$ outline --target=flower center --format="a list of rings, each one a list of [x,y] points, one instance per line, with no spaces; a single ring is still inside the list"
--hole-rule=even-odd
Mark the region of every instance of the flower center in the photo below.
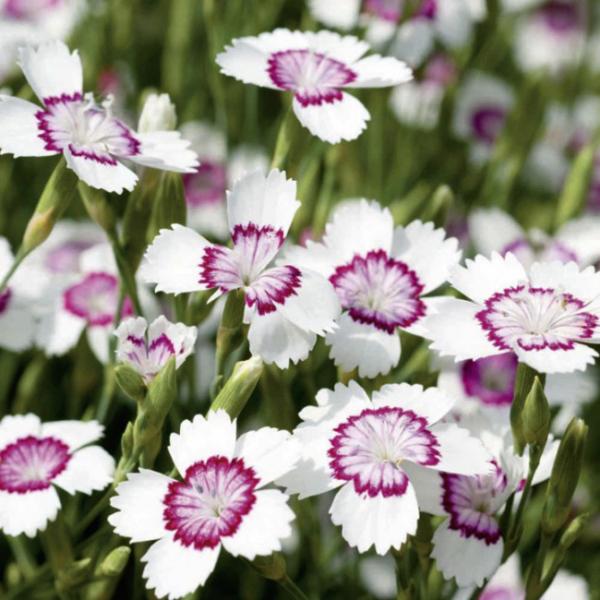
[[[397,23],[401,18],[403,11],[404,0],[365,0],[364,7],[365,12],[372,14],[383,20],[393,23]]]
[[[494,106],[482,106],[473,112],[471,119],[471,125],[473,133],[480,141],[490,145],[495,142],[505,123],[506,117],[506,110],[500,107]]]
[[[19,439],[5,447],[0,453],[0,490],[12,493],[24,493],[46,489],[50,486],[51,481],[64,471],[71,458],[68,446],[63,442],[53,437],[42,437],[28,436]]]
[[[552,1],[547,3],[540,9],[539,14],[544,23],[554,32],[558,34],[568,33],[576,30],[581,29],[581,21],[579,12],[576,3],[556,1]]]
[[[84,98],[80,92],[70,95],[66,94],[44,98],[45,109],[41,110],[36,113],[40,138],[45,142],[45,149],[54,152],[62,152],[68,149],[73,155],[104,164],[115,165],[116,161],[112,156],[131,157],[140,153],[140,143],[129,128],[113,116],[110,109],[110,102],[106,102],[103,107],[97,107],[91,97]]]
[[[126,338],[132,345],[132,350],[126,354],[132,364],[136,366],[146,382],[151,381],[171,357],[175,355],[176,351],[172,341],[164,332],[148,344],[144,338],[130,335]]]
[[[119,286],[118,279],[111,274],[100,272],[88,273],[81,282],[72,286],[65,291],[63,296],[64,308],[69,312],[87,321],[89,326],[105,326],[112,323],[118,306],[119,296]],[[126,297],[121,316],[129,316],[134,313],[130,299]]]
[[[226,173],[224,165],[208,161],[202,163],[197,169],[195,173],[185,174],[183,179],[187,204],[195,208],[200,206],[211,205],[222,203],[225,197],[226,185]]]
[[[356,80],[356,74],[342,62],[328,57],[321,53],[305,49],[274,52],[268,60],[268,73],[273,83],[281,89],[294,92],[295,97],[303,106],[316,105],[338,101],[343,97],[340,88]]]
[[[51,10],[59,6],[62,2],[62,0],[5,0],[4,5],[0,11],[0,13],[4,13],[7,17],[17,19],[37,19],[43,11]]]
[[[473,476],[468,476],[442,473],[442,501],[445,511],[450,515],[450,529],[459,530],[464,537],[473,537],[485,541],[488,545],[497,542],[501,535],[500,529],[494,515],[505,502],[507,494],[507,479],[506,475],[496,462],[491,461],[495,468],[490,474]]]
[[[351,416],[334,430],[336,434],[330,441],[328,453],[333,477],[343,481],[352,481],[355,489],[358,493],[367,493],[371,498],[380,494],[386,497],[404,495],[408,484],[408,479],[400,464],[405,460],[422,465],[436,465],[440,458],[437,440],[428,428],[426,420],[412,412],[393,407],[384,407],[377,409],[365,409],[359,415]]]
[[[4,291],[0,292],[0,315],[1,315],[8,310],[9,305],[12,293],[10,288],[6,288]]]
[[[337,267],[330,280],[336,291],[343,307],[348,310],[351,318],[360,323],[372,325],[390,334],[398,327],[408,327],[425,315],[426,307],[420,297],[423,287],[415,272],[401,261],[389,257],[384,250],[369,251],[366,256],[355,255],[352,261],[342,266]]]
[[[570,350],[574,341],[584,341],[592,337],[598,324],[598,316],[584,311],[585,303],[568,293],[558,291],[551,288],[538,288],[522,285],[496,293],[484,303],[486,308],[476,314],[482,328],[488,332],[487,337],[495,346],[503,350],[512,350],[518,347],[524,350]]]
[[[437,0],[422,0],[421,4],[417,12],[417,16],[430,20],[434,20],[436,18],[438,9]]]
[[[80,240],[67,242],[51,250],[47,255],[44,262],[47,269],[55,273],[70,273],[77,270],[81,253],[90,248],[93,243]]]
[[[466,360],[461,367],[461,376],[463,387],[467,395],[479,399],[484,405],[503,406],[510,405],[512,401],[518,359],[512,352],[499,355],[488,357],[477,360]]]
[[[251,511],[256,499],[254,492],[259,481],[253,469],[245,466],[244,461],[239,458],[229,459],[222,456],[213,456],[205,461],[199,461],[188,468],[182,482],[172,482],[163,501],[164,507],[163,515],[167,529],[175,532],[175,538],[185,546],[193,546],[197,550],[216,547],[221,538],[233,535],[238,529],[244,517]]]

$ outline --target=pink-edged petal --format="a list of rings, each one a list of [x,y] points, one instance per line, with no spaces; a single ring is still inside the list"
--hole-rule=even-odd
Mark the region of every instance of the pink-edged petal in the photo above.
[[[204,249],[211,245],[206,239],[190,228],[175,224],[169,229],[163,229],[155,238],[145,253],[144,260],[140,269],[140,277],[147,283],[156,284],[155,291],[175,294],[206,290],[206,284],[201,283],[201,265],[204,255]]]
[[[348,313],[343,313],[337,321],[338,328],[326,335],[326,343],[331,346],[330,355],[336,365],[340,367],[347,373],[358,367],[359,376],[372,378],[380,374],[387,374],[400,360],[400,338],[396,333],[392,334],[379,330],[373,325],[358,323],[351,318]]]
[[[478,438],[472,436],[469,431],[460,427],[453,423],[436,424],[430,429],[437,441],[440,457],[438,462],[430,468],[443,472],[468,475],[485,474],[490,472],[491,455]]]
[[[431,555],[436,561],[437,567],[443,574],[446,579],[455,578],[459,587],[465,587],[473,585],[479,586],[494,573],[501,563],[503,548],[502,537],[495,543],[486,544],[486,542],[475,537],[464,537],[461,531],[450,529],[448,519],[438,526],[433,537],[433,550]]]
[[[5,447],[20,438],[32,435],[36,436],[40,434],[41,426],[41,421],[37,415],[31,413],[23,415],[6,415],[0,421],[0,449]]]
[[[600,230],[600,215],[587,214],[577,219],[570,221],[561,227],[556,233],[555,239],[562,243],[575,253],[577,257],[577,262],[581,265],[588,265],[597,262],[600,258],[600,237],[598,233]]]
[[[61,506],[59,497],[54,487],[50,486],[46,489],[28,492],[23,494],[0,491],[0,529],[5,535],[14,536],[24,534],[30,537],[34,537],[36,533],[45,529],[48,522],[54,520]]]
[[[361,0],[309,0],[310,11],[315,19],[327,26],[343,30],[350,30],[357,24],[360,12]]]
[[[190,142],[182,138],[178,131],[155,131],[146,133],[136,133],[137,138],[141,144],[139,154],[127,157],[131,161],[147,167],[180,173],[193,173],[198,165],[197,153],[190,149]]]
[[[253,356],[259,356],[268,364],[274,363],[281,369],[287,368],[290,362],[296,363],[307,358],[316,341],[316,335],[299,327],[286,318],[279,310],[263,315],[253,314],[249,327],[248,336],[250,351]]]
[[[16,352],[21,352],[31,347],[35,339],[36,329],[36,320],[31,307],[9,306],[0,316],[0,347]],[[16,300],[13,296],[10,301]]]
[[[193,546],[187,547],[173,539],[173,533],[154,543],[143,556],[141,560],[146,564],[143,571],[143,575],[148,589],[153,590],[158,598],[162,598],[166,596],[171,600],[181,598],[191,593],[204,584],[216,565],[220,550],[220,544],[213,549],[208,548],[198,551]]]
[[[417,274],[424,287],[423,291],[424,295],[437,288],[447,281],[451,270],[459,263],[462,253],[458,247],[458,240],[454,238],[447,238],[444,230],[440,228],[436,229],[432,222],[424,223],[418,220],[412,222],[405,228],[398,227],[394,233],[392,255],[409,265]]]
[[[426,337],[432,340],[431,349],[437,351],[443,356],[454,356],[456,361],[471,359],[477,359],[501,353],[501,351],[488,340],[486,333],[481,327],[475,316],[481,309],[478,305],[467,301],[451,298],[447,298],[436,307],[437,312],[425,318]]]
[[[235,456],[243,459],[246,466],[253,469],[261,482],[257,486],[261,487],[282,476],[293,468],[299,459],[301,450],[298,442],[289,432],[269,427],[264,427],[255,431],[251,431],[240,436],[235,446]]]
[[[65,470],[54,479],[53,483],[70,494],[78,492],[87,494],[104,489],[112,482],[115,465],[115,459],[100,446],[90,446],[76,451],[71,458]]]
[[[20,47],[18,62],[28,82],[39,99],[43,101],[48,98],[59,97],[64,94],[71,95],[82,92],[83,76],[81,61],[77,51],[70,52],[69,48],[61,41],[54,41],[40,45],[37,49],[31,46]]]
[[[455,402],[454,398],[449,397],[446,393],[435,387],[424,389],[420,384],[412,384],[403,383],[399,384],[386,384],[373,394],[373,406],[376,408],[388,406],[393,407],[398,407],[404,410],[409,410],[426,419],[430,425],[440,420],[451,410]]]
[[[252,224],[258,227],[271,226],[275,231],[280,230],[285,238],[295,213],[301,204],[296,198],[296,181],[286,178],[285,172],[274,169],[266,175],[259,171],[252,172],[237,180],[227,198],[227,206],[230,231],[234,231],[235,227],[239,225],[244,226]]]
[[[356,79],[345,86],[355,88],[370,88],[387,87],[405,83],[413,79],[413,73],[409,66],[404,62],[392,57],[384,57],[377,55],[370,55],[352,64],[352,69],[356,75]]]
[[[553,262],[534,263],[530,270],[530,280],[531,286],[536,287],[560,289],[587,303],[591,303],[596,310],[600,311],[600,273],[592,267],[588,267],[582,270],[573,262],[565,264],[555,261]]]
[[[406,462],[402,466],[415,490],[418,504],[420,511],[429,513],[430,515],[443,516],[447,515],[442,503],[443,495],[442,482],[440,474],[435,470],[411,463]]]
[[[469,235],[477,252],[489,257],[494,251],[501,252],[514,242],[525,238],[525,232],[512,216],[497,208],[489,208],[485,209],[476,209],[469,217]]]
[[[118,161],[108,155],[98,156],[94,156],[79,152],[78,150],[76,155],[73,150],[66,148],[64,154],[68,167],[73,170],[82,181],[91,187],[120,194],[125,190],[130,191],[135,187],[138,179],[137,175]]]
[[[45,149],[45,142],[39,136],[40,132],[36,115],[41,109],[36,105],[18,98],[0,95],[0,154],[11,154],[16,157],[25,156],[49,156],[57,153]]]
[[[162,474],[142,468],[139,473],[128,474],[128,479],[117,487],[116,493],[111,499],[111,506],[118,511],[109,516],[108,520],[119,536],[130,538],[132,543],[152,541],[167,535],[163,514],[165,509],[163,500],[173,479]]]
[[[474,260],[467,259],[465,267],[458,266],[453,269],[449,279],[452,285],[467,297],[476,302],[483,303],[496,292],[527,282],[527,275],[523,266],[512,253],[502,256],[494,252],[489,259],[480,255],[476,256]]]
[[[179,433],[171,433],[168,450],[175,465],[182,477],[188,468],[195,463],[217,455],[227,458],[233,457],[235,451],[236,429],[236,422],[231,420],[228,414],[222,410],[208,412],[208,416],[196,415],[192,421],[186,420],[182,422]]]
[[[520,362],[524,362],[537,371],[545,373],[569,373],[575,371],[585,371],[588,365],[594,364],[595,360],[598,355],[597,351],[590,347],[580,343],[574,343],[570,349],[560,349],[546,348],[539,350],[525,350],[518,346],[515,350]]]
[[[242,556],[249,560],[253,560],[257,556],[269,555],[282,549],[281,541],[289,536],[292,531],[290,524],[296,517],[287,504],[288,496],[277,490],[260,490],[255,493],[256,500],[249,513],[244,516],[236,532],[231,536],[223,537],[221,541],[225,549],[234,556]]]
[[[41,426],[41,435],[56,437],[68,445],[71,451],[76,450],[101,438],[104,432],[104,426],[96,421],[63,420],[44,423]]]
[[[408,535],[413,535],[416,531],[419,512],[417,501],[413,486],[409,482],[404,495],[384,497],[380,494],[374,497],[359,494],[355,491],[353,482],[345,484],[337,493],[329,510],[333,524],[342,526],[342,535],[351,547],[355,547],[360,553],[365,552],[374,544],[376,553],[384,555],[392,548],[399,549],[406,540]]]
[[[309,130],[311,134],[328,143],[336,144],[342,141],[350,141],[356,139],[365,129],[370,118],[370,114],[363,104],[352,95],[341,92],[339,98],[329,102],[324,100],[316,104],[303,104],[295,97],[293,101],[293,110],[301,124]]]

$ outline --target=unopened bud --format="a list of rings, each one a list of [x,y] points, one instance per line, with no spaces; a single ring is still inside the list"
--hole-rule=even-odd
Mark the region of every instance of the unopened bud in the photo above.
[[[126,427],[124,432],[121,438],[121,452],[123,457],[127,459],[131,456],[133,449],[133,425],[130,421]]]
[[[519,363],[516,376],[514,387],[513,399],[510,412],[510,418],[515,450],[521,456],[527,443],[524,436],[522,414],[527,396],[532,388],[536,375],[536,371],[524,363]]]
[[[114,211],[107,199],[103,191],[95,188],[92,188],[81,181],[78,184],[79,193],[87,212],[91,219],[101,227],[104,231],[111,232],[114,230],[116,223],[116,216]]]
[[[263,372],[263,365],[262,360],[258,357],[252,357],[250,359],[236,363],[231,375],[224,387],[218,394],[211,405],[211,410],[215,411],[219,409],[225,409],[232,418],[236,418],[241,412],[255,388]]]
[[[550,428],[551,418],[550,409],[539,377],[535,377],[533,385],[525,400],[521,417],[523,438],[527,444],[534,444],[541,448],[545,446]]]
[[[114,370],[117,384],[126,396],[137,402],[143,401],[147,390],[146,386],[142,377],[132,366],[123,363],[116,366]]]
[[[573,519],[561,536],[559,543],[560,548],[566,551],[576,542],[587,524],[589,518],[589,514],[582,514]]]
[[[177,121],[175,105],[171,101],[169,95],[165,93],[161,94],[156,94],[152,93],[147,96],[139,119],[138,130],[141,133],[145,133],[159,131],[170,131],[175,129]]]
[[[110,552],[104,559],[96,570],[95,575],[101,577],[116,577],[120,575],[124,569],[129,559],[131,552],[130,546],[119,546]]]
[[[257,556],[251,564],[262,577],[275,581],[280,581],[286,577],[286,562],[284,556],[280,553],[276,552],[268,556]]]

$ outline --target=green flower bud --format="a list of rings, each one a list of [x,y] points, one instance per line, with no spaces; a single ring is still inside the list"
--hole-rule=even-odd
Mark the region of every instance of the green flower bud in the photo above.
[[[584,447],[587,435],[588,429],[582,419],[574,418],[569,425],[560,444],[553,467],[546,493],[546,497],[542,515],[542,528],[549,533],[554,533],[563,526],[567,519],[571,510],[571,501],[576,488],[582,466]]]
[[[586,526],[589,519],[589,514],[582,514],[573,519],[561,536],[559,543],[559,547],[563,550],[568,550],[577,540]]]
[[[131,553],[131,548],[127,546],[119,546],[110,552],[96,569],[95,575],[101,577],[116,577],[120,575],[126,566]]]
[[[257,556],[252,563],[252,565],[257,572],[263,577],[275,581],[280,581],[284,579],[286,575],[286,562],[284,557],[280,552],[276,552],[268,556]]]
[[[536,444],[541,450],[545,446],[548,435],[550,429],[551,417],[550,409],[540,379],[536,376],[532,387],[526,397],[521,416],[523,438],[527,444]]]
[[[510,414],[511,425],[515,449],[518,454],[521,455],[527,443],[524,436],[522,414],[527,396],[532,388],[537,372],[524,363],[519,363],[517,371]]]
[[[142,402],[146,394],[147,388],[141,375],[132,367],[126,364],[119,364],[114,368],[115,377],[117,384],[126,396],[137,402]]]
[[[232,418],[237,417],[244,407],[255,388],[263,372],[263,365],[262,360],[258,357],[252,357],[250,359],[236,363],[230,378],[212,403],[210,410],[215,411],[219,409],[223,409],[227,411]]]
[[[133,439],[133,424],[129,421],[121,438],[121,452],[124,459],[128,459],[132,455],[134,442]]]
[[[81,181],[78,184],[79,193],[87,212],[91,219],[99,225],[104,231],[113,232],[116,225],[116,216],[114,211],[107,199],[104,192],[98,189],[92,188]]]

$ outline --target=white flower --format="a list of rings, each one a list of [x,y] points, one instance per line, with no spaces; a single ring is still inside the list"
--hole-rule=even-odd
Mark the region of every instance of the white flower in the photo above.
[[[584,369],[593,362],[598,353],[587,345],[600,342],[600,275],[591,266],[581,271],[575,263],[534,263],[528,272],[510,251],[503,257],[494,252],[490,260],[480,255],[473,260],[467,260],[466,267],[456,267],[450,277],[451,284],[469,300],[449,298],[437,307],[439,312],[430,316],[424,326],[433,342],[431,348],[459,360],[476,359],[514,351],[520,361],[542,373],[566,373]]]
[[[468,74],[457,95],[455,112],[452,125],[454,133],[457,137],[472,142],[471,159],[478,164],[488,158],[492,148],[505,124],[507,116],[514,103],[514,96],[510,87],[502,81],[490,75],[481,72],[473,71]]]
[[[417,488],[417,498],[431,514],[449,517],[437,527],[432,540],[433,544],[432,556],[446,579],[455,578],[459,587],[479,586],[494,573],[501,563],[504,544],[500,527],[497,517],[510,495],[521,490],[527,476],[529,465],[528,455],[518,457],[512,446],[512,435],[509,426],[486,421],[481,416],[471,422],[470,432],[481,440],[493,457],[490,463],[491,469],[487,474],[471,476],[446,473],[439,473],[422,480],[422,486]],[[559,442],[554,441],[547,444],[532,482],[535,486],[549,477]]]
[[[342,535],[349,545],[364,553],[374,544],[377,554],[385,554],[392,548],[399,549],[408,536],[416,532],[419,509],[415,488],[430,470],[465,474],[488,473],[490,457],[479,441],[454,424],[438,423],[452,407],[452,400],[436,388],[423,389],[421,385],[389,384],[374,393],[372,401],[356,382],[351,381],[348,387],[338,383],[334,390],[321,390],[317,395],[317,405],[304,408],[300,414],[303,421],[293,433],[302,446],[302,459],[295,470],[280,479],[290,493],[297,493],[303,498],[339,488],[329,511],[334,524],[342,527]]]
[[[138,133],[148,133],[158,131],[170,131],[175,129],[177,121],[175,105],[171,101],[169,95],[165,93],[161,94],[156,94],[152,93],[146,99],[138,123]]]
[[[319,273],[287,264],[271,267],[282,246],[299,203],[296,199],[296,183],[277,170],[272,170],[267,177],[258,172],[252,173],[239,180],[228,195],[228,216],[233,248],[212,244],[190,228],[174,225],[172,229],[162,230],[148,249],[140,272],[147,282],[156,284],[156,291],[174,294],[212,289],[216,290],[214,297],[240,288],[245,294],[246,311],[245,320],[250,324],[248,335],[251,354],[260,356],[268,363],[275,363],[281,368],[305,358],[316,342],[316,336],[332,330],[340,310],[338,300],[330,284]]]
[[[19,64],[27,80],[42,103],[43,108],[16,97],[0,96],[0,151],[17,156],[43,156],[63,154],[68,166],[89,186],[120,194],[124,189],[133,190],[138,176],[119,161],[123,159],[148,167],[178,172],[191,172],[197,164],[196,156],[176,131],[135,132],[112,114],[109,99],[100,106],[96,104],[91,94],[83,94],[82,87],[83,73],[78,51],[71,53],[63,42],[51,42],[37,48],[27,47],[19,49]]]
[[[318,271],[333,284],[342,305],[343,312],[337,322],[339,326],[325,337],[336,364],[348,372],[358,367],[360,377],[374,377],[379,374],[386,374],[398,363],[401,349],[398,328],[420,335],[420,325],[434,299],[422,297],[445,283],[450,270],[460,259],[457,240],[453,238],[446,239],[443,229],[435,229],[433,224],[416,221],[405,227],[394,228],[393,219],[390,211],[376,203],[363,200],[346,203],[336,211],[326,230],[322,243],[308,242],[306,247],[295,246],[287,251],[286,256],[292,263]]]
[[[155,541],[142,558],[146,565],[143,572],[148,588],[155,590],[157,597],[180,598],[203,585],[215,566],[221,547],[234,556],[241,556],[249,560],[281,550],[281,542],[292,533],[290,524],[294,516],[287,503],[288,497],[279,490],[263,488],[290,470],[298,459],[298,448],[288,432],[266,427],[242,435],[236,441],[236,425],[223,410],[182,422],[180,434],[171,433],[169,453],[183,480],[179,481],[147,469],[130,475],[127,481],[119,485],[110,505],[119,511],[108,517],[117,534],[130,538],[133,543]]]
[[[101,447],[89,444],[102,437],[103,427],[95,421],[60,421],[44,423],[34,414],[6,416],[0,420],[0,528],[6,535],[15,536],[22,534],[32,537],[39,531],[45,529],[48,521],[54,520],[61,505],[57,487],[71,494],[77,492],[88,494],[104,488],[111,482],[114,469],[114,459]]]
[[[369,48],[368,44],[352,36],[341,36],[330,31],[310,32],[290,31],[286,29],[278,29],[270,33],[264,33],[258,36],[235,39],[216,59],[222,72],[246,83],[291,92],[294,96],[293,109],[298,119],[312,134],[329,143],[336,143],[357,138],[365,128],[370,116],[363,104],[353,96],[343,92],[343,88],[372,88],[393,86],[410,80],[413,72],[403,63],[393,58],[374,55],[362,58]]]
[[[149,325],[143,317],[125,319],[114,332],[118,339],[117,352],[117,360],[129,364],[141,374],[146,383],[150,382],[166,364],[171,357],[175,357],[176,367],[179,368],[194,349],[197,332],[196,327],[189,327],[181,323],[170,323],[162,314]]]
[[[397,598],[397,587],[394,558],[389,554],[385,556],[369,556],[362,558],[359,563],[358,568],[360,580],[366,591],[374,597],[380,600],[385,600]]]

